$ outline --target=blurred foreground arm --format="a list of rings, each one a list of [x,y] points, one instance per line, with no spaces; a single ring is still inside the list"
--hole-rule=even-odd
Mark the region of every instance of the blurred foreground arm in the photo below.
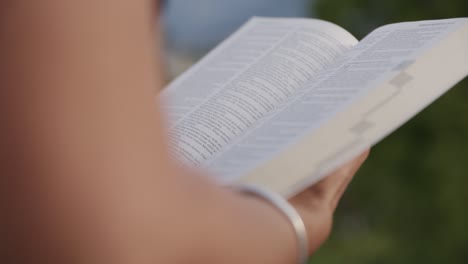
[[[9,246],[0,252],[1,263],[257,263],[294,263],[296,256],[294,235],[286,219],[272,207],[260,200],[240,195],[219,187],[206,177],[183,171],[170,161],[165,143],[163,124],[159,108],[154,106],[155,90],[161,86],[160,54],[154,50],[159,44],[158,29],[154,27],[155,6],[147,0],[11,0],[0,3],[0,120],[3,124],[0,139],[1,150],[0,185],[1,227],[5,234],[0,244]],[[328,235],[333,210],[347,183],[365,158],[360,158],[293,201],[306,221],[311,239],[311,254]]]

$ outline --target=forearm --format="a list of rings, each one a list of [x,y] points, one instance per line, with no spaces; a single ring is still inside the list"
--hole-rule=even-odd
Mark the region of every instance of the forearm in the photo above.
[[[182,187],[186,190],[174,204],[183,203],[179,208],[184,208],[182,214],[172,214],[166,215],[167,226],[172,228],[164,229],[164,237],[176,238],[173,248],[179,251],[169,255],[170,259],[174,256],[181,257],[175,263],[259,263],[287,264],[296,262],[296,244],[293,230],[287,220],[272,206],[259,199],[253,197],[243,196],[231,191],[224,190],[216,186],[208,178],[188,177]],[[168,261],[161,261],[161,263],[171,263]],[[174,208],[165,211],[178,210]],[[163,244],[169,242],[163,240]]]
[[[52,0],[18,0],[1,7],[2,21],[0,28],[0,62],[1,112],[5,122],[5,137],[1,138],[5,156],[2,155],[2,205],[8,208],[9,230],[22,230],[23,235],[15,233],[15,239],[37,257],[36,253],[52,259],[53,252],[60,252],[63,258],[86,263],[167,263],[185,261],[224,263],[283,263],[295,258],[293,233],[281,215],[264,203],[235,195],[214,185],[210,180],[197,176],[184,174],[171,165],[165,144],[161,116],[154,108],[154,90],[162,85],[156,62],[159,55],[153,51],[157,45],[153,34],[151,4],[143,0],[88,0],[74,1]]]

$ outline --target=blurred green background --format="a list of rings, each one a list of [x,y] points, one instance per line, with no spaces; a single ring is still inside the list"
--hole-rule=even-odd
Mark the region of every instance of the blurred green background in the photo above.
[[[311,263],[345,263],[349,264],[388,263],[410,264],[419,263],[468,263],[468,116],[468,79],[464,81],[396,132],[375,147],[369,159],[350,188],[337,214],[334,231],[330,239],[312,260]],[[316,0],[314,6],[314,16],[342,25],[360,39],[375,28],[385,24],[404,21],[458,17],[468,17],[468,0],[383,0],[377,1],[355,0]]]
[[[468,80],[465,80],[403,127],[375,147],[369,159],[352,184],[337,212],[335,227],[330,239],[312,259],[310,263],[337,264],[361,264],[386,263],[413,264],[468,263]],[[171,0],[178,7],[188,6],[183,20],[172,8],[169,0],[169,39],[174,32],[173,41],[167,46],[179,48],[176,56],[179,62],[176,66],[185,68],[252,15],[283,16],[311,16],[334,22],[344,27],[360,39],[377,27],[390,23],[415,20],[468,17],[468,0],[314,0],[243,0],[203,0],[195,3],[182,0]],[[252,12],[235,15],[235,6],[248,5]],[[212,41],[206,32],[219,32]],[[200,29],[194,28],[197,22],[204,25]],[[189,49],[196,50],[192,55],[187,55]],[[287,4],[291,5],[291,10],[285,12]],[[187,22],[188,16],[193,16],[191,21]],[[183,29],[189,32],[184,35]],[[278,11],[271,8],[277,6]],[[240,18],[235,21],[234,16]]]

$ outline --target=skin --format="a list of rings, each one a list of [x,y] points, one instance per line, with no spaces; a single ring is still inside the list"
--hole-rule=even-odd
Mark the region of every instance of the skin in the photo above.
[[[153,22],[158,9],[154,2],[146,0],[6,0],[0,3],[0,119],[2,126],[0,141],[0,207],[2,214],[0,243],[6,245],[0,252],[0,263],[273,263],[296,263],[296,249],[294,233],[288,221],[272,206],[258,198],[242,195],[220,186],[203,172],[179,167],[169,158],[164,123],[159,106],[154,102],[155,90],[164,84],[159,50],[161,37],[159,27]],[[367,157],[367,152],[342,167],[322,181],[291,200],[307,224],[311,255],[325,241],[331,229],[333,213],[350,180]]]

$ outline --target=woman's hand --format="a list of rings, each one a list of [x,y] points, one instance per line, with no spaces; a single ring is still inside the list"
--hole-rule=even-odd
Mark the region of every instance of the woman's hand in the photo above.
[[[326,178],[293,198],[290,201],[303,218],[308,234],[310,249],[310,254],[316,251],[320,245],[324,243],[330,233],[332,226],[334,212],[347,187],[358,170],[369,155],[369,150],[335,171]]]
[[[294,236],[288,223],[274,207],[260,200],[221,188],[208,177],[197,177],[196,172],[183,172],[170,162],[161,109],[154,105],[154,87],[161,87],[162,73],[161,55],[155,49],[159,44],[149,0],[97,0],[75,1],[45,0],[8,1],[8,10],[2,18],[0,36],[3,41],[0,48],[0,88],[0,97],[1,105],[2,135],[0,142],[7,154],[0,170],[0,201],[3,229],[8,233],[0,238],[0,244],[8,243],[9,253],[0,252],[0,263],[251,263],[295,263]],[[292,200],[306,222],[311,243],[311,253],[326,239],[330,228],[332,213],[348,182],[365,157],[361,157]]]

